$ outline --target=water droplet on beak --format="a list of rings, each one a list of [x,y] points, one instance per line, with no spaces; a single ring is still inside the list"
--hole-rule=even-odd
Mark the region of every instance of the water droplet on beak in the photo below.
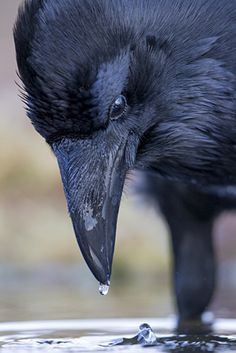
[[[100,283],[99,290],[100,294],[104,296],[105,296],[107,295],[109,291],[110,283],[106,284],[104,284]]]

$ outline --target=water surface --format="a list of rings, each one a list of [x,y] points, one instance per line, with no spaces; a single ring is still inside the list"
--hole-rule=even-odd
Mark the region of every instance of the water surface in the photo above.
[[[129,352],[191,352],[236,352],[236,320],[216,320],[212,327],[212,331],[207,333],[175,334],[175,320],[171,319],[155,319],[141,318],[139,319],[79,320],[51,321],[4,323],[0,324],[0,350],[5,353],[24,352],[101,352],[118,352],[122,351]],[[151,326],[156,337],[156,345],[143,347],[143,342],[137,341],[137,334],[139,326],[145,321]],[[124,336],[125,340],[121,341]]]

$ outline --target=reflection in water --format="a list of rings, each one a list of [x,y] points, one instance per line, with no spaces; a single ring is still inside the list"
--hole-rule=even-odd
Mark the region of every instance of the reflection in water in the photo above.
[[[152,325],[152,329],[147,323],[140,326],[137,334],[133,335],[142,319],[135,320],[95,320],[67,321],[14,323],[0,324],[0,332],[2,332],[0,339],[1,350],[6,353],[23,352],[49,352],[54,351],[62,353],[67,352],[93,352],[108,351],[117,352],[121,351],[130,352],[168,352],[172,353],[183,352],[187,353],[192,352],[236,352],[236,320],[217,320],[212,329],[213,334],[185,334],[177,335],[172,333],[175,326],[174,321],[165,319],[155,320],[151,319],[147,321]]]

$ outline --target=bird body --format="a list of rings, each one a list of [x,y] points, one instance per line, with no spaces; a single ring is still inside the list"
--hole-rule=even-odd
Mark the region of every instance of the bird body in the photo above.
[[[236,0],[230,0],[73,0],[26,0],[20,9],[14,32],[19,73],[23,83],[28,114],[35,128],[47,141],[56,155],[59,165],[69,210],[79,245],[87,263],[97,279],[104,284],[109,283],[114,246],[116,223],[122,191],[126,175],[132,169],[142,170],[146,177],[146,190],[159,204],[171,228],[175,266],[175,286],[178,307],[181,317],[191,317],[202,312],[210,300],[214,287],[215,265],[212,232],[213,220],[222,209],[236,207],[235,197],[228,194],[229,187],[234,189],[236,182],[236,108]],[[199,249],[205,260],[194,254],[194,249]],[[203,278],[205,273],[210,278],[207,285]]]

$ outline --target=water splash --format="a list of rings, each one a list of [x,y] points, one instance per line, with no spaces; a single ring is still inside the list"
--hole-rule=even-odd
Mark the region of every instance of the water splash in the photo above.
[[[101,295],[106,296],[108,294],[110,286],[110,282],[106,283],[108,284],[104,284],[100,283],[99,287],[99,291]]]
[[[121,346],[128,345],[128,346],[135,345],[140,345],[144,347],[147,347],[158,346],[159,344],[157,337],[151,327],[146,323],[145,323],[139,326],[139,328],[138,333],[134,336],[130,338],[117,338],[110,342],[101,345],[105,347]]]
[[[137,341],[143,346],[154,346],[158,344],[157,338],[152,329],[147,323],[143,323],[145,324],[140,325],[137,337]]]

